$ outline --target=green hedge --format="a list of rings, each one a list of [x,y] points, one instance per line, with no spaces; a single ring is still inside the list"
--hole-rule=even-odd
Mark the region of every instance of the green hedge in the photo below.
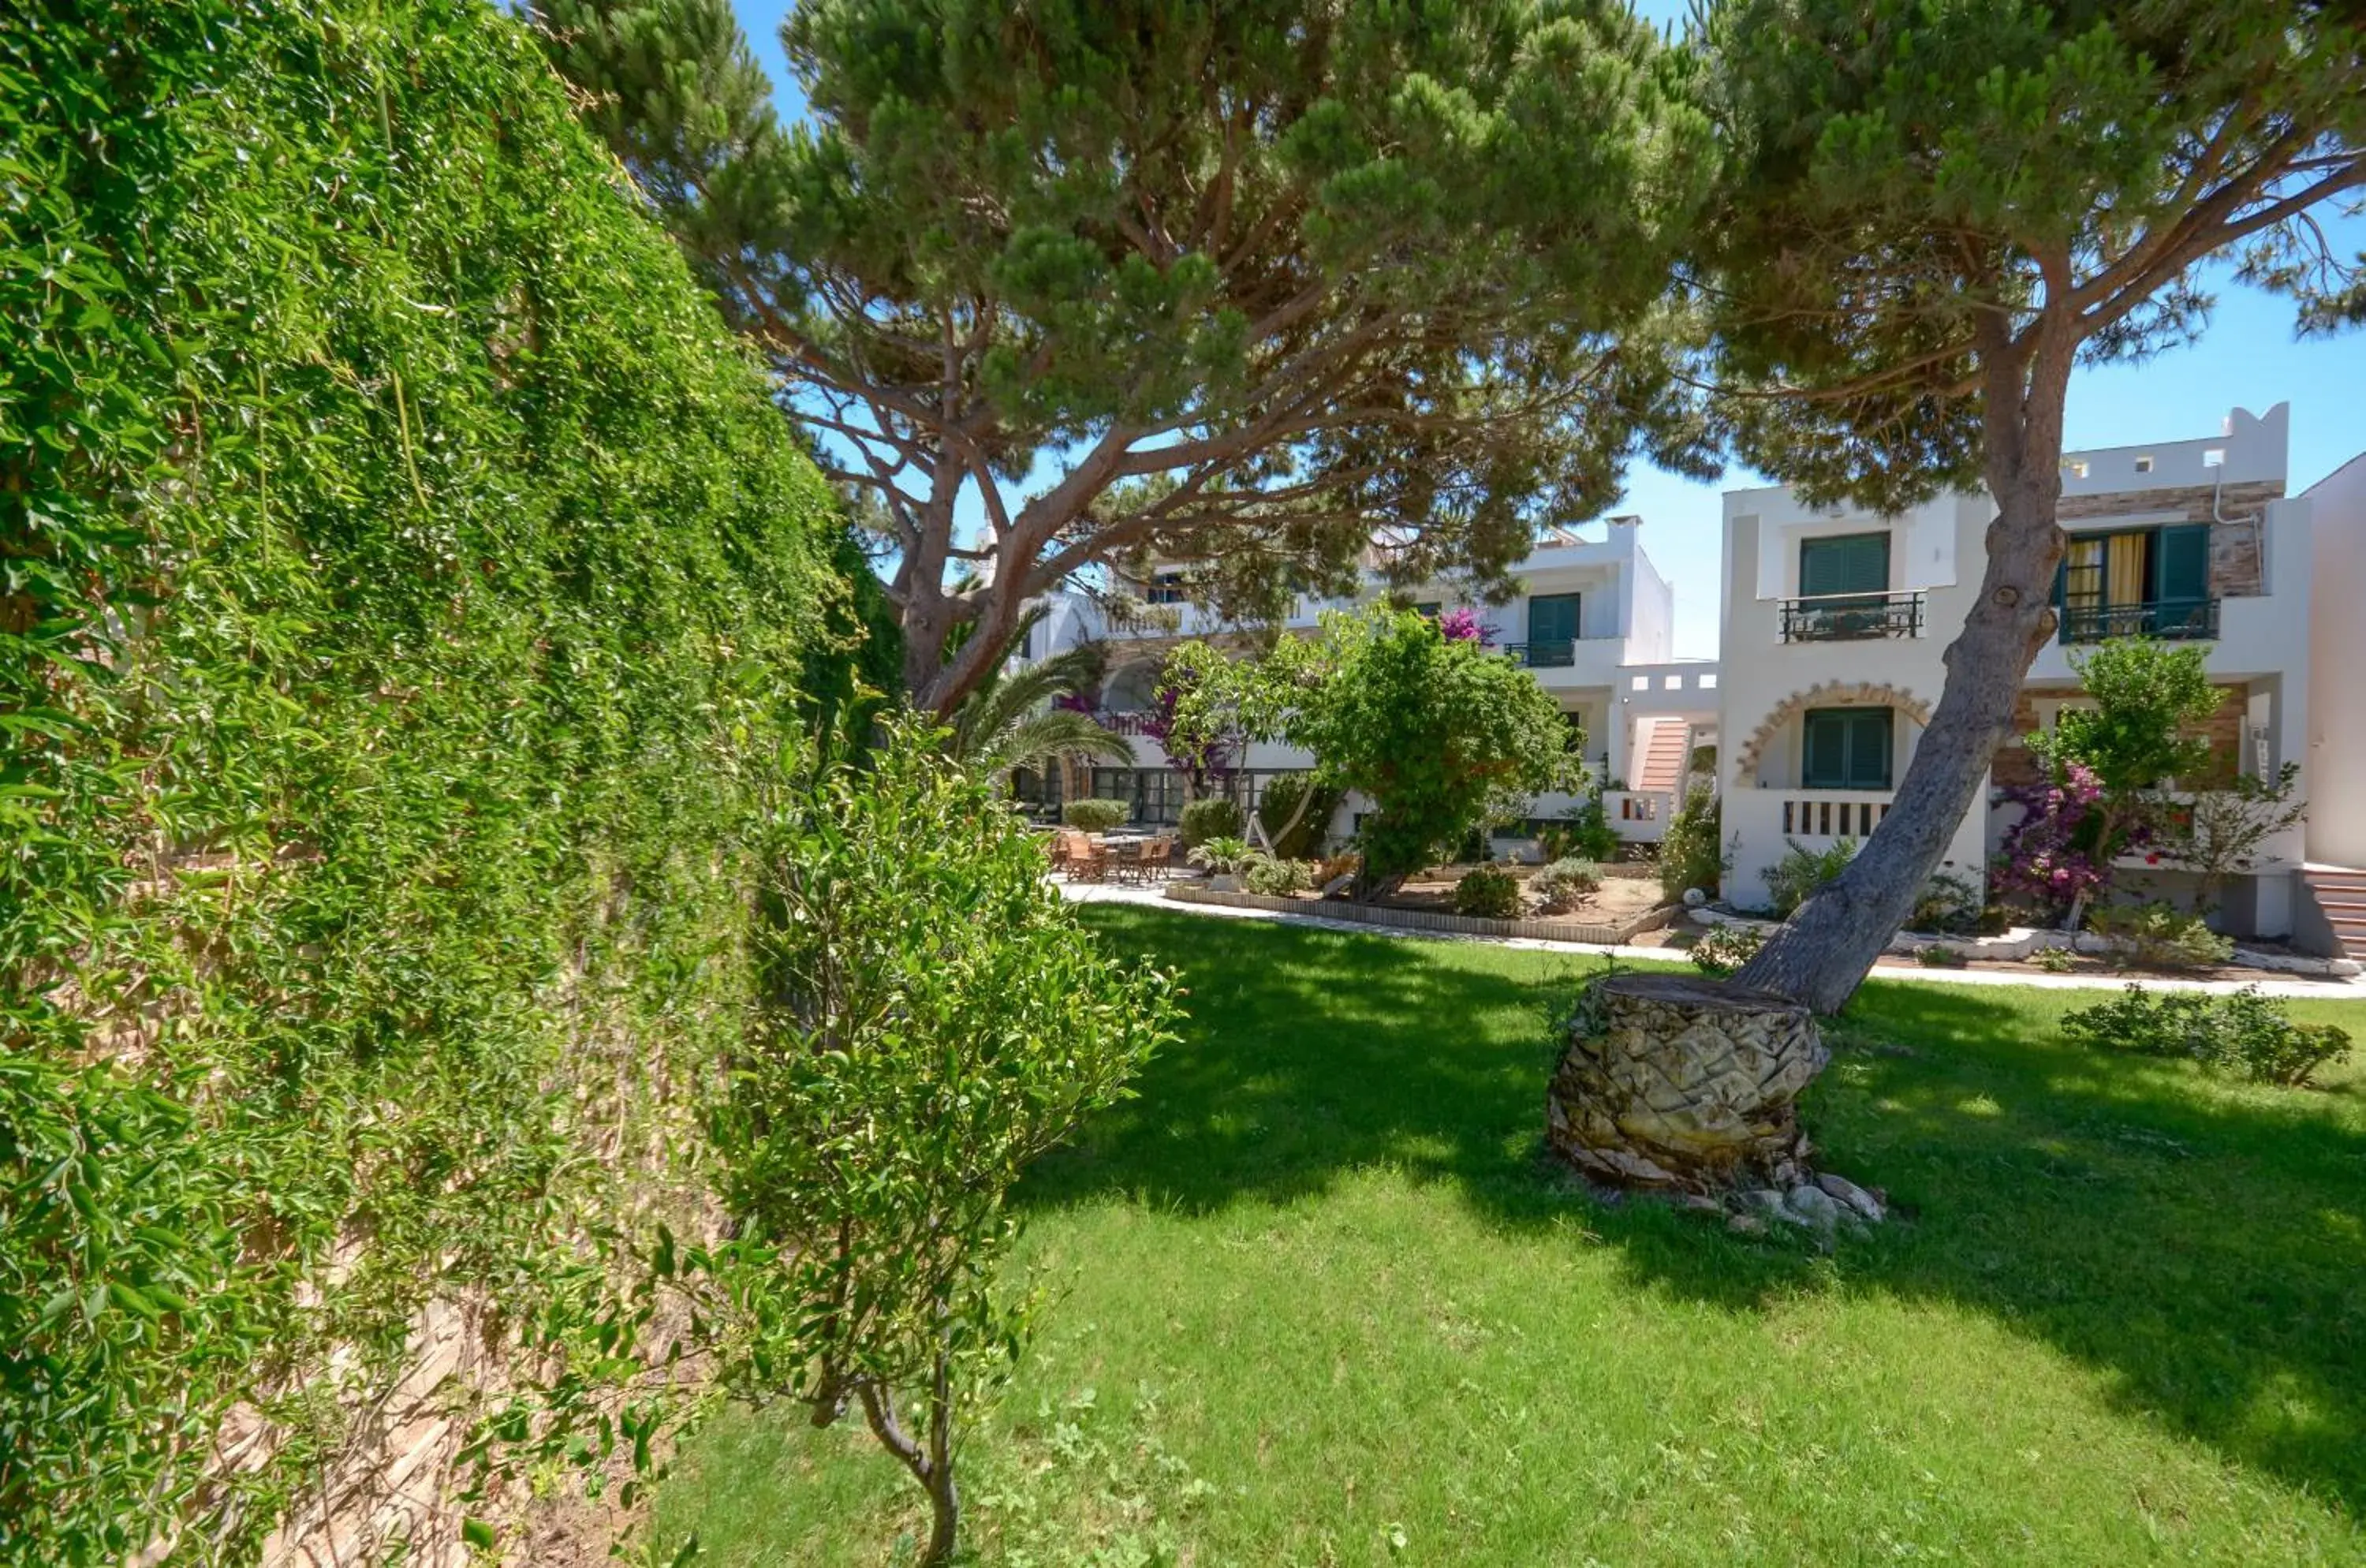
[[[354,1347],[353,1382],[383,1379],[425,1296],[472,1292],[598,1373],[598,1304],[626,1208],[632,1161],[581,1158],[588,1140],[659,1146],[684,1113],[660,1089],[693,1081],[737,1036],[743,998],[741,829],[784,735],[825,602],[848,600],[820,559],[830,498],[671,247],[626,195],[518,25],[473,0],[56,0],[0,17],[0,1562],[109,1562],[187,1522],[245,1556],[340,1427],[315,1373],[333,1343]],[[221,1412],[253,1400],[282,1428],[277,1460],[222,1488],[195,1491]],[[359,1246],[354,1268],[325,1267],[341,1238]]]

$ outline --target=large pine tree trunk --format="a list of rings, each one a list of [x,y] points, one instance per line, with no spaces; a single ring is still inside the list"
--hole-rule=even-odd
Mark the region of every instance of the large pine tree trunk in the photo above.
[[[1805,1179],[1808,1146],[1796,1118],[1796,1100],[1828,1058],[1808,1010],[1795,1001],[1690,976],[1621,972],[1600,982],[1575,1022],[1548,1094],[1548,1141],[1552,1149],[1594,1180],[1617,1186],[1713,1194],[1745,1186],[1793,1187]]]
[[[1887,815],[1843,874],[1801,907],[1735,978],[1737,986],[1786,995],[1826,1014],[1844,1004],[1908,915],[1966,813],[1979,804],[1990,760],[2010,731],[2019,690],[2032,660],[2056,626],[2050,591],[2065,544],[2056,522],[2064,409],[2076,338],[2071,322],[2048,321],[2024,348],[2015,348],[1998,323],[1982,351],[1987,479],[1999,513],[1988,529],[1981,590],[1958,637],[1943,656],[1947,672],[1940,699]]]

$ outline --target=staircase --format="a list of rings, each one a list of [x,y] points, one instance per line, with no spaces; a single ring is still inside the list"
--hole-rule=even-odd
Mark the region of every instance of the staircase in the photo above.
[[[1680,788],[1689,751],[1690,725],[1681,719],[1656,719],[1639,721],[1649,727],[1638,766],[1634,771],[1632,787],[1636,793],[1671,794]],[[2359,896],[2366,899],[2366,891]]]
[[[2303,872],[2304,879],[2331,925],[2337,942],[2349,959],[2366,962],[2366,870],[2309,864]]]

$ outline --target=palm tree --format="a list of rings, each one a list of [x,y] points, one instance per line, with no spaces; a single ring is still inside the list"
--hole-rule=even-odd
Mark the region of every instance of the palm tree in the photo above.
[[[1101,650],[1088,644],[1072,648],[1012,674],[999,662],[953,712],[949,747],[953,756],[978,770],[999,775],[1019,768],[1066,758],[1085,758],[1127,764],[1134,761],[1132,745],[1080,711],[1050,705],[1054,697],[1077,695],[1097,684],[1101,672]],[[1026,618],[1009,646],[1018,647],[1043,613],[1037,609]]]

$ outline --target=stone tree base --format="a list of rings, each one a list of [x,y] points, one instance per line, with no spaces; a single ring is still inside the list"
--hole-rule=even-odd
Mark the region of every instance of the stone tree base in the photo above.
[[[1739,989],[1699,976],[1622,972],[1596,983],[1578,1018],[1548,1095],[1549,1143],[1587,1177],[1616,1186],[1720,1195],[1743,1188],[1791,1189],[1809,1180],[1807,1141],[1797,1126],[1795,1100],[1829,1061],[1808,1009],[1770,993]]]

